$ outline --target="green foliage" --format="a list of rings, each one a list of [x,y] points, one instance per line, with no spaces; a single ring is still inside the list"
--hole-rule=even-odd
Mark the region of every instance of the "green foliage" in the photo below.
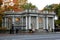
[[[55,8],[55,12],[59,18],[60,16],[60,5],[59,3],[58,7]]]
[[[21,8],[25,9],[24,10],[28,9],[32,9],[36,8],[36,6],[31,4],[32,3],[26,3],[25,5],[21,5]]]
[[[56,25],[57,24],[60,24],[60,20],[55,20]]]
[[[53,4],[45,6],[43,10],[54,11],[58,6],[58,4]]]

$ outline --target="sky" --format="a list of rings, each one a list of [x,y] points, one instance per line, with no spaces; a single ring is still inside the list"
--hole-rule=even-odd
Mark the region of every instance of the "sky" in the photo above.
[[[46,5],[55,4],[59,4],[60,2],[60,0],[28,0],[28,3],[32,3],[32,4],[37,6],[39,10],[42,10]]]

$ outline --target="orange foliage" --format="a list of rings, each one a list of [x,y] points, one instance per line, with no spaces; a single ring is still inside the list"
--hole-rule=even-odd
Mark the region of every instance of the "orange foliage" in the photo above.
[[[2,0],[0,0],[0,7],[2,4]]]
[[[15,12],[23,11],[23,9],[18,7],[19,6],[15,5],[14,4],[13,9]]]

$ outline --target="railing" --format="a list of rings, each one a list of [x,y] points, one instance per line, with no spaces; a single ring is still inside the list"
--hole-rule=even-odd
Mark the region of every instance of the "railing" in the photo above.
[[[49,11],[44,11],[40,13],[47,14],[55,14],[54,11],[48,12]]]

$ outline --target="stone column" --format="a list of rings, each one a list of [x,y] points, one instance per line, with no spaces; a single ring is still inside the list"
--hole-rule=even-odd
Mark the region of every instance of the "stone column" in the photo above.
[[[45,17],[45,29],[48,29],[48,17]]]
[[[45,18],[43,18],[43,23],[44,21],[43,25],[44,25],[43,29],[45,29]]]
[[[29,16],[29,29],[31,29],[31,16]]]
[[[48,28],[48,18],[47,16],[46,20],[47,30]]]
[[[6,16],[5,18],[5,28],[6,26]]]
[[[26,17],[26,31],[27,29],[27,15]]]
[[[14,24],[14,19],[15,21],[14,16],[13,14],[13,16],[12,20],[12,24]]]
[[[22,18],[22,30],[23,28],[23,16]]]
[[[2,28],[3,26],[3,17],[2,19]]]
[[[53,18],[53,32],[55,28],[54,25],[54,16]]]
[[[22,18],[22,27],[23,25],[23,16]]]
[[[36,21],[38,22],[36,23],[37,25],[36,29],[39,29],[38,17],[37,15],[36,19],[38,19]]]
[[[6,18],[6,27],[9,28],[8,23],[8,18]]]

